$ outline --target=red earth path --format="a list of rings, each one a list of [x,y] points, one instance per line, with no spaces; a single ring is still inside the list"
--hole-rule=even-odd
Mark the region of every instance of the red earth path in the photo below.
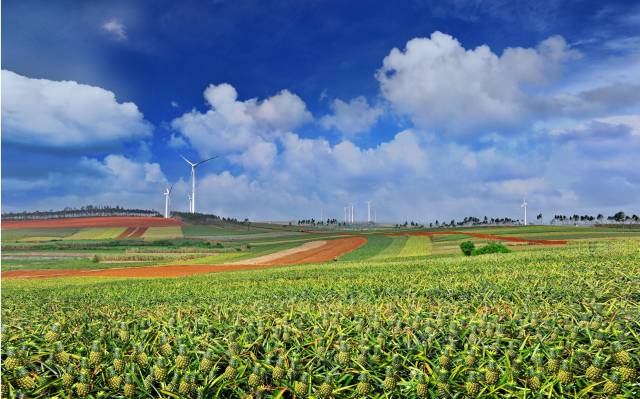
[[[114,216],[112,217],[90,217],[72,218],[14,221],[16,220],[6,221],[2,221],[2,229],[42,228],[79,228],[102,227],[142,227],[146,228],[151,227],[183,226],[182,222],[172,218],[150,217],[126,217]]]
[[[523,243],[541,245],[563,245],[568,242],[565,240],[555,240],[533,239],[525,239],[517,237],[507,236],[499,236],[487,234],[459,231],[443,231],[441,232],[415,232],[397,233],[391,235],[418,235],[423,236],[446,235],[465,235],[477,238],[509,242]]]
[[[367,239],[361,236],[355,236],[341,239],[329,240],[321,247],[293,254],[264,264],[246,265],[183,265],[139,267],[89,270],[73,269],[19,270],[2,272],[2,279],[19,278],[83,277],[141,277],[145,278],[174,277],[208,273],[256,269],[307,263],[317,263],[326,262],[352,251],[366,243]]]

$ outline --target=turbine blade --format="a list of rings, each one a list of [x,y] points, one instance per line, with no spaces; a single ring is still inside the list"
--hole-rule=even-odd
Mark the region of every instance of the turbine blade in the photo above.
[[[190,161],[185,157],[183,155],[179,154],[181,158],[185,160],[186,162],[192,166],[196,165]]]
[[[200,161],[193,165],[196,166],[197,166],[208,161],[212,160],[216,158],[218,158],[217,154],[216,156],[214,156],[210,158],[203,160]]]

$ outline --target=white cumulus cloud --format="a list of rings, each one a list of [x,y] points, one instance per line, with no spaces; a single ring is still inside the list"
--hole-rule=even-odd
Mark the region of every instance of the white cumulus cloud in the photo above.
[[[111,19],[104,22],[102,26],[102,29],[112,35],[115,39],[119,41],[123,41],[127,39],[126,27],[120,20],[116,19]]]
[[[111,145],[125,141],[148,138],[151,134],[151,127],[135,104],[130,102],[119,103],[113,92],[98,87],[82,84],[72,81],[55,81],[44,79],[32,79],[7,70],[2,70],[2,105],[3,141],[40,147],[81,148]]]
[[[333,114],[323,116],[320,120],[321,125],[326,129],[334,128],[341,132],[348,137],[352,137],[360,133],[367,133],[383,113],[383,109],[380,107],[371,106],[363,96],[359,96],[350,100],[348,103],[336,98],[330,105]]]

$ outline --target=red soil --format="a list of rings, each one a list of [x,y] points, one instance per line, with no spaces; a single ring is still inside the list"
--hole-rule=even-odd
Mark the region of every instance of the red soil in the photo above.
[[[22,270],[2,272],[2,279],[19,278],[83,277],[146,277],[150,278],[183,276],[207,273],[257,269],[297,264],[323,262],[331,260],[335,257],[348,253],[366,243],[367,239],[363,237],[357,236],[327,241],[322,247],[294,254],[275,260],[271,263],[260,265],[192,265],[158,266],[87,270],[78,269],[74,270],[66,269],[57,270],[53,269],[41,270]]]
[[[158,217],[88,217],[84,218],[75,218],[17,221],[2,221],[2,229],[40,228],[78,228],[101,227],[153,227],[182,226],[183,222],[171,218],[167,219]]]
[[[507,236],[499,236],[487,234],[467,232],[465,231],[444,231],[440,232],[411,232],[392,234],[393,235],[421,235],[425,236],[444,235],[465,235],[477,238],[509,242],[525,243],[539,245],[563,245],[568,242],[565,240],[554,240],[532,239],[525,239],[517,237]]]
[[[134,227],[129,227],[119,235],[119,236],[115,238],[119,240],[126,238],[136,230],[136,228]]]

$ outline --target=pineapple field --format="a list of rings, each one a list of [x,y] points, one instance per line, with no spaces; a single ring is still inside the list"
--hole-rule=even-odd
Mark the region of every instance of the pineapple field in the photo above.
[[[517,245],[511,253],[467,257],[448,251],[451,240],[438,241],[426,236],[393,236],[372,233],[365,244],[333,262],[162,279],[70,278],[2,280],[2,397],[48,398],[52,397],[123,398],[437,398],[640,397],[640,241],[634,236],[603,240],[574,240],[563,246]],[[257,255],[273,248],[294,246],[281,237],[271,246],[262,241]],[[232,259],[250,255],[250,251],[229,253]],[[140,247],[132,252],[152,252],[154,247]],[[202,254],[212,260],[227,254],[213,255],[206,251]]]

